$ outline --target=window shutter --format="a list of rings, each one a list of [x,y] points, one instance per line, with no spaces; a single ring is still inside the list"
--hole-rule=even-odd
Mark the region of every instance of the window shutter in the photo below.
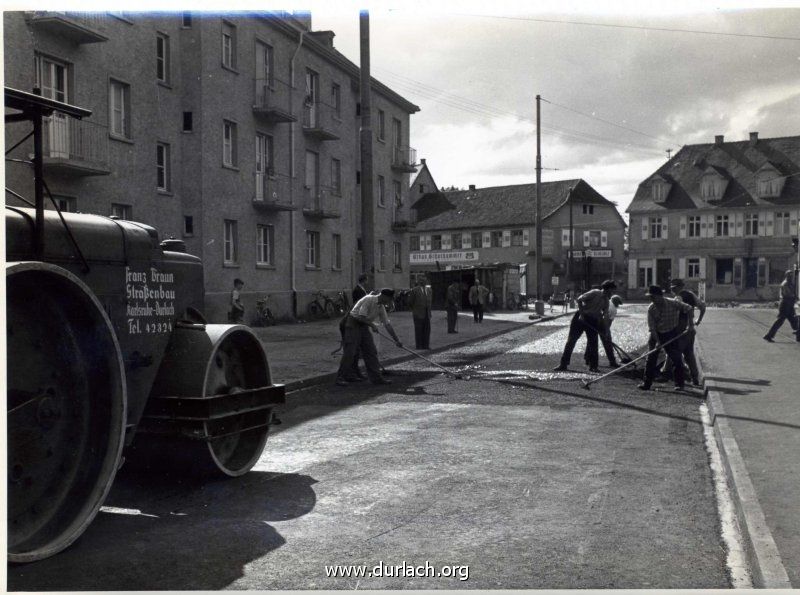
[[[431,236],[429,235],[425,235],[421,237],[422,241],[423,239],[424,245],[422,249],[427,251],[431,250]]]
[[[465,249],[470,249],[472,248],[471,243],[471,234],[467,232],[462,234],[462,248]]]
[[[490,232],[486,231],[483,234],[482,238],[483,248],[487,248],[491,247],[491,236]]]
[[[680,219],[680,224],[679,237],[682,238],[686,238],[687,236],[687,217],[685,216],[681,216]]]
[[[793,209],[790,213],[790,233],[792,236],[796,236],[798,231],[798,211]]]
[[[637,259],[628,259],[628,289],[635,289],[637,285]]]
[[[662,220],[663,221],[662,226],[662,239],[668,239],[668,219],[665,215]]]
[[[642,220],[642,239],[647,241],[648,237],[648,224],[649,224],[648,220],[645,216]]]
[[[766,259],[763,257],[759,257],[758,262],[758,286],[762,287],[766,285]]]
[[[700,215],[700,237],[703,238],[708,237],[707,216],[705,215]]]
[[[699,261],[700,277],[702,280],[706,279],[706,257],[700,257]]]
[[[734,235],[737,237],[743,237],[744,233],[744,213],[735,213],[734,217],[735,223],[735,231]]]
[[[707,225],[706,227],[707,233],[707,237],[715,237],[715,225],[716,221],[715,219],[715,215],[711,214],[706,216]]]
[[[758,236],[762,237],[766,236],[766,213],[762,212],[758,212]]]
[[[510,247],[511,243],[511,231],[509,230],[503,230],[502,235],[502,246],[505,247]]]
[[[451,249],[452,245],[451,244],[451,234],[442,234],[442,249],[447,250]]]
[[[686,258],[679,258],[679,278],[684,279],[686,278]]]
[[[606,231],[601,231],[601,247],[606,248],[608,244],[608,235]]]
[[[562,244],[561,242],[562,247],[569,247],[570,243],[569,238],[569,229],[567,228],[563,228],[562,231]]]
[[[774,212],[770,211],[765,213],[766,219],[766,227],[765,236],[774,236]]]
[[[529,229],[523,229],[523,246],[529,246]]]
[[[583,243],[584,247],[589,247],[590,243],[590,232],[587,230],[583,232]]]

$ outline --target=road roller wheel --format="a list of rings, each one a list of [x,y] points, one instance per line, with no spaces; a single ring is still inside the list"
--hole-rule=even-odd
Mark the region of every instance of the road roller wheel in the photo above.
[[[118,466],[124,435],[126,396],[123,365],[120,349],[110,323],[100,304],[85,284],[63,269],[43,263],[18,263],[7,268],[8,378],[7,416],[8,428],[8,556],[11,562],[27,562],[42,559],[61,551],[81,535],[98,511],[108,492]]]

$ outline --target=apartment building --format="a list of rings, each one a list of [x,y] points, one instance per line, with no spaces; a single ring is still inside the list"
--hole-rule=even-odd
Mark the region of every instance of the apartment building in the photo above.
[[[412,273],[457,268],[480,268],[517,269],[521,278],[520,292],[532,296],[536,295],[535,212],[536,183],[485,188],[470,187],[465,191],[427,192],[412,205],[416,219],[409,250]],[[626,225],[613,203],[602,196],[583,179],[542,182],[540,193],[542,220],[542,293],[544,298],[570,288],[585,289],[607,278],[615,278],[621,281],[625,278],[624,238]],[[412,197],[418,194],[417,183],[428,179],[417,176],[411,188]],[[516,276],[510,282],[506,273],[502,286],[516,286]]]
[[[310,15],[275,12],[217,14],[201,13],[77,13],[28,11],[4,13],[5,85],[28,91],[37,86],[43,95],[93,110],[91,117],[81,121],[54,115],[45,129],[45,174],[48,186],[62,209],[116,216],[154,225],[162,236],[184,240],[188,252],[203,258],[206,282],[206,310],[212,320],[224,320],[234,277],[245,280],[244,302],[251,314],[256,300],[269,293],[273,312],[303,314],[315,291],[348,291],[361,271],[360,122],[359,68],[334,49],[332,31],[312,31]],[[409,175],[415,171],[415,152],[410,146],[410,115],[420,109],[375,79],[371,80],[376,254],[375,285],[405,287]],[[33,196],[30,172],[23,164],[11,163],[6,166],[7,185],[24,196]],[[7,146],[25,135],[20,126],[6,127]],[[24,157],[32,151],[30,142],[19,147],[12,156]]]
[[[685,146],[672,158],[640,184],[629,207],[631,236],[630,241],[629,286],[642,296],[651,283],[666,286],[672,277],[684,278],[710,300],[775,300],[785,271],[793,267],[797,257],[792,245],[792,238],[797,237],[800,206],[800,137],[759,139],[757,132],[751,132],[749,140],[728,142],[720,135],[711,143]]]

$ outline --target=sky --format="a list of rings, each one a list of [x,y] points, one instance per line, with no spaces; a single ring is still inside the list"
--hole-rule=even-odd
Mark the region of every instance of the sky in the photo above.
[[[439,186],[480,187],[535,182],[536,153],[536,94],[541,96],[541,129],[542,181],[582,178],[624,211],[640,184],[683,145],[712,142],[717,134],[728,140],[744,140],[755,130],[761,138],[800,135],[800,9],[797,4],[772,9],[754,5],[697,2],[654,4],[644,12],[639,3],[617,3],[613,12],[599,10],[600,3],[429,2],[405,2],[397,9],[386,3],[370,5],[371,74],[422,109],[411,117],[411,144],[425,161]],[[335,31],[334,46],[356,64],[360,62],[358,4],[325,4],[312,8],[313,29]]]

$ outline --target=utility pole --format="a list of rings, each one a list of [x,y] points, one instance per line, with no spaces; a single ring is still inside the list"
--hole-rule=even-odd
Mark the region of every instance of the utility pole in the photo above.
[[[369,275],[372,288],[375,289],[375,244],[374,223],[373,162],[371,116],[371,86],[370,63],[369,14],[368,10],[361,10],[360,15],[360,93],[361,115],[360,139],[361,181],[361,208],[362,264],[362,271]]]
[[[569,213],[569,242],[567,266],[567,283],[571,285],[571,276],[573,268],[573,211],[572,194],[573,188],[570,188],[568,193]]]
[[[537,149],[536,160],[536,185],[535,208],[535,224],[536,242],[535,253],[536,275],[536,300],[534,303],[534,309],[537,314],[544,315],[544,303],[542,300],[542,253],[541,204],[540,190],[541,184],[541,152],[540,141],[541,137],[540,130],[540,95],[536,94],[536,145]]]

